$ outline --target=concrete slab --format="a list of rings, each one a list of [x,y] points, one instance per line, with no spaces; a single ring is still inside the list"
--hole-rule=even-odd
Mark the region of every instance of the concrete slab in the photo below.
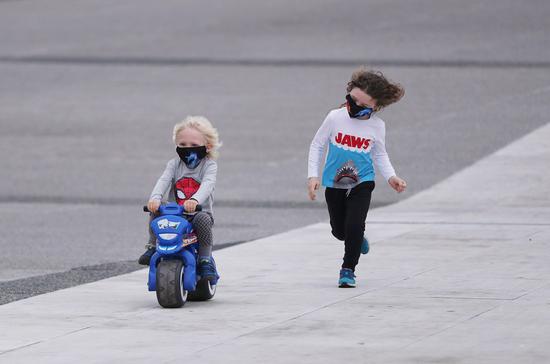
[[[330,363],[347,361],[377,363],[541,363],[550,361],[550,349],[545,341],[550,332],[550,186],[546,183],[550,158],[550,123],[430,189],[398,204],[375,210],[369,215],[368,232],[373,244],[371,253],[363,258],[357,271],[359,287],[347,290],[335,288],[343,245],[330,237],[328,224],[321,223],[220,251],[216,255],[222,276],[215,300],[202,303],[189,303],[182,309],[168,310],[158,307],[154,294],[146,292],[145,270],[0,306],[0,363],[73,363],[133,362],[244,363],[261,361],[265,363]]]

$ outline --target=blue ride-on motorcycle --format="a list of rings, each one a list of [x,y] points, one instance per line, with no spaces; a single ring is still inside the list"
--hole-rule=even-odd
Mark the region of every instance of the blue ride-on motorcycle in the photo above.
[[[211,299],[214,295],[219,277],[217,271],[214,279],[202,278],[198,272],[198,241],[191,224],[184,216],[186,215],[183,207],[175,203],[169,203],[159,207],[160,216],[151,221],[151,228],[156,237],[156,251],[151,257],[149,265],[148,284],[148,291],[156,291],[158,303],[164,308],[180,308],[188,301],[203,301]],[[143,211],[149,211],[145,205]],[[197,211],[201,210],[199,204]],[[212,262],[215,264],[212,256]]]

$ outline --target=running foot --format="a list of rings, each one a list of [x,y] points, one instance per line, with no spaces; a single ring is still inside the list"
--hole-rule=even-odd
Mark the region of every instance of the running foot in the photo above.
[[[361,247],[361,253],[363,254],[367,254],[369,251],[370,250],[369,243],[368,239],[365,237],[364,236],[363,241]]]
[[[342,288],[354,288],[356,285],[354,272],[351,269],[347,268],[343,268],[340,270],[339,287]]]

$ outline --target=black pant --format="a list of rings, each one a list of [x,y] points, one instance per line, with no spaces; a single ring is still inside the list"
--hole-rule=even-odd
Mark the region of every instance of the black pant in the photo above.
[[[342,268],[348,268],[354,270],[359,261],[365,228],[365,222],[370,204],[371,196],[375,186],[374,181],[366,181],[349,190],[326,187],[325,196],[328,208],[332,233],[337,239],[345,241],[345,252],[343,260]]]

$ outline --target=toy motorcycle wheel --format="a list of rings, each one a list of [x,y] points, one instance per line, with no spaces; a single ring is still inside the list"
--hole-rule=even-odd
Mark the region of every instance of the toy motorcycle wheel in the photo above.
[[[205,301],[211,299],[215,295],[216,289],[216,285],[211,283],[208,279],[202,279],[197,282],[196,290],[192,292],[189,292],[189,301]]]
[[[187,300],[188,292],[183,287],[183,275],[184,269],[183,262],[179,260],[163,260],[158,264],[156,274],[156,291],[157,299],[160,305],[165,308],[178,308],[183,306]]]

